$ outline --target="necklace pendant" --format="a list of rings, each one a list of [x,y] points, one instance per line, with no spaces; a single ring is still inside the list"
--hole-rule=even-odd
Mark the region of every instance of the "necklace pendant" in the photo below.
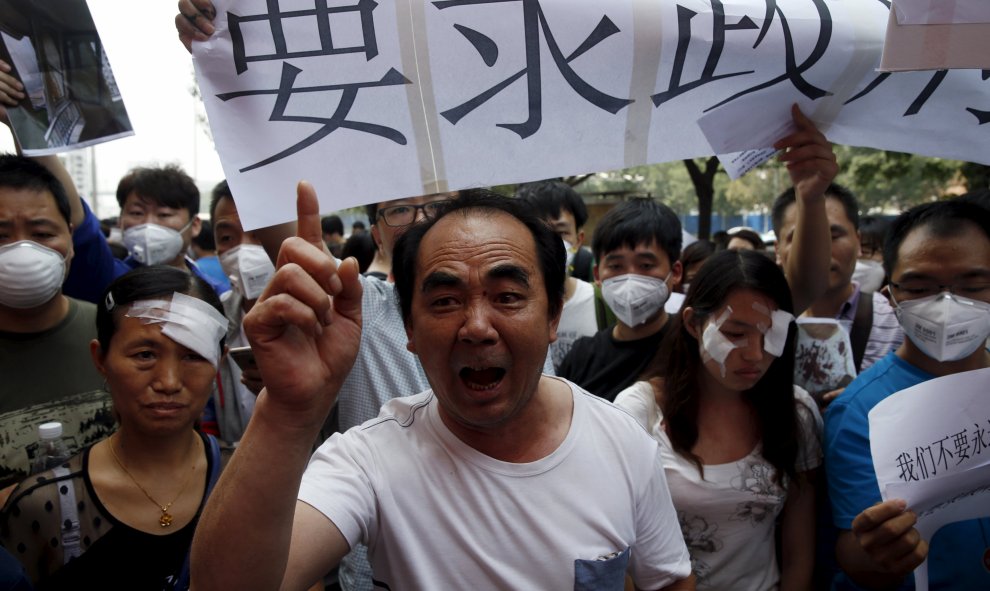
[[[162,528],[167,528],[172,524],[173,518],[167,511],[162,511],[162,514],[159,520],[159,523]]]

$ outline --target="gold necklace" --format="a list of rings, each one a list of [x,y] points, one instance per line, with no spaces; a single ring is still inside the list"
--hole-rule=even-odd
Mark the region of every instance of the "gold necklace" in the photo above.
[[[168,511],[173,504],[180,497],[191,480],[192,476],[195,471],[195,461],[190,472],[182,486],[174,498],[168,503],[163,505],[153,498],[147,491],[134,477],[123,464],[116,453],[113,442],[116,432],[108,441],[111,453],[116,463],[139,489],[161,512],[159,519],[159,525],[163,528],[169,527],[173,521],[173,517]]]

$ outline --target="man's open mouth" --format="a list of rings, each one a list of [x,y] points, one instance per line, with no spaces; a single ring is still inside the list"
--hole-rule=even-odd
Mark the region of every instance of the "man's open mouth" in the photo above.
[[[459,371],[459,376],[464,384],[471,389],[480,391],[495,388],[506,374],[506,370],[499,367],[490,367],[478,368],[464,367]]]

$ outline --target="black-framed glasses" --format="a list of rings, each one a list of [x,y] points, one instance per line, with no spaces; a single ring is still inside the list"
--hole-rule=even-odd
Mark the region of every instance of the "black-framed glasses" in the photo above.
[[[378,210],[376,217],[384,220],[385,224],[391,227],[402,227],[413,223],[418,216],[419,211],[422,211],[424,216],[428,218],[434,218],[450,200],[445,199],[418,205],[411,204],[405,205],[399,205],[382,208]]]
[[[927,297],[938,294],[946,290],[953,294],[968,298],[978,298],[990,294],[990,280],[984,279],[976,279],[953,284],[940,284],[936,281],[930,280],[909,280],[901,282],[890,282],[890,286],[913,298]]]

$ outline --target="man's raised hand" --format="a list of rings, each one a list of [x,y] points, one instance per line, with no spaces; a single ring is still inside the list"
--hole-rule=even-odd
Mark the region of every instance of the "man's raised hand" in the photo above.
[[[783,138],[774,144],[774,148],[785,151],[777,158],[786,164],[797,198],[821,198],[838,173],[838,166],[835,155],[829,142],[812,121],[801,112],[797,105],[792,105],[792,117],[797,128],[795,132]]]
[[[175,17],[175,25],[181,41],[187,50],[191,52],[191,41],[206,41],[215,30],[212,22],[216,16],[216,11],[212,4],[209,0],[178,0],[178,13]]]
[[[300,182],[297,191],[297,235],[284,241],[278,255],[275,275],[243,322],[263,379],[269,406],[279,408],[285,415],[283,420],[297,420],[300,427],[315,422],[322,424],[356,358],[361,336],[361,288],[357,261],[351,257],[337,265],[323,244],[318,201],[310,183]]]

